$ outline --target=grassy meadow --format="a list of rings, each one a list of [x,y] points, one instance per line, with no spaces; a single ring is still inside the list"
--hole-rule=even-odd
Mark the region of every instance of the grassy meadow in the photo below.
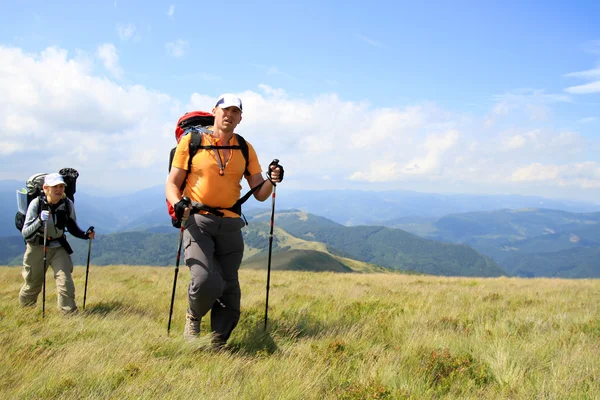
[[[46,317],[41,319],[41,296],[35,309],[20,309],[17,295],[22,282],[19,267],[0,267],[0,398],[5,399],[225,399],[600,399],[600,280],[521,279],[511,278],[454,278],[386,273],[329,273],[272,271],[268,331],[263,331],[266,271],[244,269],[240,272],[243,295],[241,320],[225,351],[210,350],[207,336],[188,344],[182,338],[186,306],[187,267],[180,269],[171,335],[167,337],[167,324],[174,269],[155,267],[91,267],[85,311],[73,316],[63,317],[56,309],[56,291],[51,272],[47,276]],[[85,267],[74,268],[78,306],[82,307]],[[208,325],[208,316],[202,323],[204,334]]]

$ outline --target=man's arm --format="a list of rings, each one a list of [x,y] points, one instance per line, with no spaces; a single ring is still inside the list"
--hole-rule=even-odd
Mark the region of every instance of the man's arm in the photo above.
[[[247,179],[250,188],[253,188],[265,181],[261,188],[253,194],[256,199],[261,202],[266,200],[271,194],[273,189],[273,185],[270,181],[263,178],[262,173],[258,173],[251,176]]]
[[[278,183],[282,181],[283,175],[283,167],[279,165],[275,161],[269,165],[270,171],[270,175],[267,171],[267,175],[270,176],[270,179],[264,180],[261,173],[256,174],[248,178],[248,182],[251,188],[253,188],[257,185],[264,181],[264,183],[261,188],[254,193],[254,197],[261,202],[266,200],[269,197],[273,190],[273,187]]]
[[[165,188],[165,192],[167,200],[173,205],[174,205],[180,201],[182,197],[182,194],[180,189],[186,177],[186,170],[179,168],[173,166],[170,171],[166,184]]]

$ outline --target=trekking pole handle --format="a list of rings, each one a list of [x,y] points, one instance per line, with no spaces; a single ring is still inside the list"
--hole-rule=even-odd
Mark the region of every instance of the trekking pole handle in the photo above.
[[[273,185],[274,186],[276,186],[276,184],[272,181],[271,176],[271,167],[274,166],[275,168],[279,167],[279,160],[277,159],[273,159],[273,160],[269,165],[267,173],[269,180]]]
[[[190,208],[191,211],[191,201],[188,196],[183,196],[179,202],[175,204],[174,203],[174,208],[181,203],[182,203],[186,206],[183,208]],[[183,230],[183,228],[187,219],[187,216],[185,219],[183,215],[181,217],[181,226]],[[176,215],[177,213],[178,212],[176,208]]]
[[[87,229],[86,234],[90,235],[89,234],[95,231],[93,230],[95,229],[94,226],[91,226]]]

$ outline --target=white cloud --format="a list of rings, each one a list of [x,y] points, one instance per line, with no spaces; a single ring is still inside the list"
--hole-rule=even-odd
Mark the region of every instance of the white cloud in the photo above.
[[[574,86],[569,87],[564,90],[568,92],[568,93],[575,94],[587,94],[600,93],[600,80],[592,82],[586,84]]]
[[[562,131],[556,132],[546,129],[537,129],[527,130],[514,128],[506,132],[502,132],[499,137],[499,143],[498,150],[513,151],[519,150],[530,156],[534,153],[554,154],[555,153],[577,152],[583,150],[584,144],[580,135],[571,131]]]
[[[559,166],[549,165],[543,165],[539,163],[535,163],[528,166],[520,168],[513,172],[511,179],[513,181],[523,182],[524,181],[550,181],[555,180],[559,177],[561,168]]]
[[[483,188],[533,194],[542,186],[567,197],[577,190],[587,193],[599,193],[600,167],[585,149],[598,147],[597,139],[582,136],[576,131],[558,129],[554,124],[531,120],[529,126],[520,126],[511,102],[496,108],[495,125],[485,127],[486,115],[465,115],[446,110],[433,103],[420,103],[397,108],[378,108],[366,101],[348,101],[331,92],[307,97],[292,96],[285,90],[262,84],[257,89],[238,92],[244,103],[244,116],[238,130],[255,148],[264,169],[271,159],[278,158],[286,168],[288,185],[309,188],[321,187],[340,188],[346,187],[448,191]],[[169,150],[174,146],[174,125],[183,112],[198,109],[210,111],[214,105],[216,93],[192,93],[187,104],[180,104],[169,96],[138,85],[129,86],[97,74],[98,67],[109,61],[107,68],[118,66],[115,47],[105,47],[105,58],[85,57],[56,48],[49,48],[39,53],[27,54],[20,49],[0,46],[0,155],[3,167],[0,178],[25,179],[35,172],[57,170],[66,166],[77,168],[88,179],[99,185],[108,181],[107,189],[133,190],[164,183]],[[553,102],[565,100],[543,95],[542,102],[551,114]]]
[[[189,45],[190,44],[186,41],[181,39],[179,39],[174,42],[169,42],[165,45],[167,53],[168,54],[174,57],[179,58],[183,57],[187,52]]]
[[[97,55],[102,61],[105,68],[112,74],[117,78],[121,78],[123,75],[123,71],[119,64],[119,59],[116,48],[113,44],[107,43],[99,46],[97,50]]]
[[[534,163],[518,169],[514,171],[510,179],[512,182],[539,182],[561,187],[577,187],[587,189],[596,189],[600,188],[600,163],[590,161],[561,165],[544,165],[540,163]]]
[[[399,167],[397,163],[393,161],[381,160],[383,161],[373,161],[369,163],[368,170],[354,173],[348,178],[351,180],[373,182],[387,182],[397,180],[399,176]],[[418,166],[416,166],[417,170]]]
[[[527,141],[524,136],[520,135],[516,135],[510,137],[505,140],[503,145],[502,147],[507,150],[519,149],[524,147]]]
[[[414,158],[408,161],[401,171],[405,174],[412,175],[426,175],[435,176],[441,174],[444,163],[444,157],[447,152],[457,145],[460,135],[459,131],[454,130],[438,135],[432,135],[426,138],[423,146],[424,150],[423,156]]]
[[[600,93],[600,61],[593,69],[568,73],[564,75],[565,77],[581,79],[589,82],[582,84],[568,87],[564,90],[568,93],[579,95],[584,94],[591,94]],[[600,55],[600,41],[591,41],[585,44],[585,49],[588,53]]]
[[[167,10],[167,15],[171,17],[173,17],[175,13],[175,5],[171,4],[169,7],[168,12]]]
[[[117,25],[116,29],[118,33],[120,39],[124,41],[132,39],[136,41],[140,40],[142,38],[138,35],[136,35],[136,28],[135,24],[131,23],[127,24],[121,24]]]
[[[270,87],[270,86],[263,84],[259,84],[259,88],[264,94],[277,98],[283,98],[286,96],[286,92],[283,89],[279,88],[280,89]]]
[[[364,121],[364,127],[351,137],[351,141],[354,147],[359,148],[380,148],[380,141],[385,141],[392,145],[411,145],[411,139],[410,132],[423,124],[425,116],[427,112],[424,106],[410,106],[403,110],[389,109],[385,109],[377,110],[369,115],[369,120]]]
[[[600,79],[600,67],[590,70],[575,72],[566,74],[563,76],[570,77],[580,78],[587,79]]]
[[[66,166],[77,168],[90,184],[101,185],[103,175],[110,184],[106,189],[141,188],[160,183],[166,175],[165,156],[161,149],[170,149],[173,144],[172,129],[165,129],[165,123],[176,120],[178,114],[177,105],[169,96],[149,90],[139,85],[125,87],[93,74],[89,64],[76,61],[64,50],[52,47],[35,54],[28,54],[19,49],[0,46],[0,92],[6,95],[0,96],[0,144],[3,167],[0,178],[23,179],[36,172],[57,170]],[[147,173],[142,173],[144,167],[148,167]]]
[[[570,95],[546,93],[544,90],[524,89],[520,89],[492,97],[495,102],[490,113],[485,117],[484,126],[489,128],[495,126],[497,120],[507,119],[507,117],[524,119],[528,121],[542,121],[547,120],[551,112],[551,108],[555,103],[572,102]]]

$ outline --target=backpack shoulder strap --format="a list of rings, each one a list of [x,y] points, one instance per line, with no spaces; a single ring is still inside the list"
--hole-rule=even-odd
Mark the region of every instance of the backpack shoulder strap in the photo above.
[[[42,210],[49,210],[49,205],[46,199],[45,194],[41,193],[43,194],[41,194],[37,196],[38,202],[38,214],[41,213]]]
[[[189,132],[190,137],[189,150],[189,156],[186,174],[180,189],[182,193],[185,188],[188,176],[191,170],[193,157],[195,156],[197,152],[201,147],[202,137],[202,133],[195,129],[191,129],[190,134]],[[174,151],[171,152],[174,154]]]
[[[236,138],[238,142],[238,145],[229,145],[219,146],[210,144],[208,145],[200,145],[201,139],[198,141],[198,145],[196,151],[199,149],[203,149],[210,150],[228,149],[232,150],[237,149],[241,150],[243,156],[245,160],[245,167],[244,176],[251,176],[248,169],[249,161],[249,150],[248,145],[244,138],[240,134],[235,134]],[[190,147],[190,155],[192,154],[192,150]],[[192,137],[191,142],[194,138]],[[194,131],[191,132],[194,133]]]
[[[66,212],[67,216],[67,219],[70,219],[71,214],[71,210],[70,201],[67,200],[70,200],[68,196],[67,198],[64,199]]]
[[[192,160],[201,146],[202,138],[202,133],[195,129],[192,129],[190,133],[191,137],[189,147],[189,152],[188,167],[186,175],[186,179],[191,170]]]
[[[235,134],[242,153],[245,159],[245,170],[244,175],[246,176],[250,176],[250,174],[248,170],[249,158],[249,152],[248,145],[244,138],[240,135],[239,134]]]

